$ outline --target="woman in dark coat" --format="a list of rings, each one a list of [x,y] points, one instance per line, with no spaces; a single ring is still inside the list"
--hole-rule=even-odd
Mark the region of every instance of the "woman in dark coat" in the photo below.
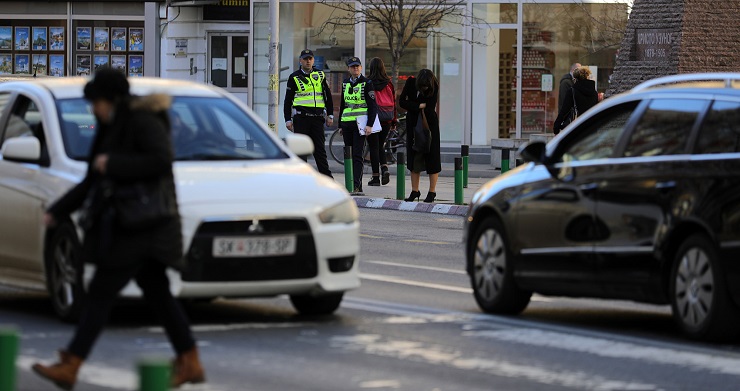
[[[94,79],[85,86],[85,98],[92,102],[93,111],[98,121],[97,132],[90,154],[87,173],[84,179],[50,207],[44,217],[44,223],[51,227],[85,204],[83,260],[96,264],[96,271],[89,285],[80,320],[73,338],[65,351],[60,351],[60,362],[49,366],[34,363],[33,370],[62,388],[71,389],[75,384],[79,367],[87,357],[108,319],[114,300],[128,282],[134,279],[144,294],[145,298],[161,317],[168,336],[177,354],[171,385],[177,387],[186,382],[204,382],[204,375],[189,323],[182,309],[170,292],[168,278],[165,272],[167,266],[178,266],[182,258],[182,238],[172,169],[173,153],[167,113],[171,100],[168,95],[153,95],[145,97],[132,97],[129,93],[129,85],[124,73],[111,69],[103,69],[96,72]],[[115,210],[107,194],[116,186],[160,180],[164,198],[169,206],[167,216],[150,225],[133,229],[123,227],[115,217]]]
[[[407,155],[407,165],[411,173],[412,192],[406,201],[412,201],[419,198],[421,194],[419,190],[421,171],[425,170],[429,176],[430,183],[429,190],[424,202],[433,202],[436,196],[436,186],[441,167],[441,157],[439,119],[436,110],[439,93],[439,83],[432,71],[428,69],[422,69],[416,77],[409,77],[399,98],[399,105],[407,111],[406,123]],[[431,146],[428,153],[419,153],[413,149],[414,137],[414,129],[419,119],[421,110],[423,110],[431,132]]]
[[[574,101],[577,109],[578,115],[582,115],[586,111],[598,103],[598,93],[596,89],[595,81],[589,79],[591,76],[591,71],[585,67],[580,67],[573,72],[574,82],[573,87],[567,91],[560,111],[553,125],[553,131],[557,135],[564,126],[563,121],[567,119],[573,107]],[[571,121],[567,121],[566,125]]]

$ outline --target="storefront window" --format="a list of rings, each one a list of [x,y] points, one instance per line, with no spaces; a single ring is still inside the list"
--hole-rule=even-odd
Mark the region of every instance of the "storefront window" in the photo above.
[[[517,24],[518,6],[516,3],[507,3],[505,4],[473,4],[473,14],[474,18],[481,20],[484,22],[492,24],[502,24],[506,23],[513,24]]]
[[[71,66],[70,75],[83,76],[89,75],[101,66],[107,66],[120,70],[131,77],[144,76],[144,23],[135,21],[74,20],[72,30],[69,35],[68,40],[72,50]]]
[[[589,67],[593,74],[597,90],[603,93],[608,87],[610,77],[614,70],[617,51],[620,46],[628,15],[626,3],[587,4],[581,2],[574,4],[524,4],[522,87],[526,90],[522,97],[522,134],[552,131],[553,122],[557,115],[559,84],[559,80],[569,72],[571,64],[578,63]],[[553,75],[553,91],[549,93],[540,88],[543,75]]]
[[[298,54],[301,50],[308,48],[314,52],[316,67],[325,71],[334,100],[334,116],[338,117],[339,104],[342,80],[347,76],[346,60],[355,55],[354,35],[354,26],[343,28],[322,28],[323,23],[331,17],[337,17],[338,10],[325,5],[312,3],[280,3],[280,10],[280,87],[280,109],[278,121],[278,134],[282,136],[287,132],[283,119],[282,106],[288,76],[299,67]],[[268,119],[267,87],[269,70],[269,3],[254,3],[254,36],[253,109],[263,118]]]
[[[461,23],[446,22],[441,24],[427,37],[414,38],[406,48],[399,65],[399,77],[396,93],[400,94],[409,76],[414,76],[422,69],[427,68],[432,70],[439,80],[441,92],[439,96],[438,111],[440,118],[440,136],[442,142],[452,142],[459,143],[462,138],[463,124],[463,94],[465,89],[462,77],[462,41]],[[380,57],[385,63],[387,72],[392,76],[393,68],[393,63],[387,39],[380,26],[371,23],[366,26],[366,61],[374,57]]]

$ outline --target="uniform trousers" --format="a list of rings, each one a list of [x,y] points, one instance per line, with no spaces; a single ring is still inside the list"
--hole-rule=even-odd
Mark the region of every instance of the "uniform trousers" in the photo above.
[[[170,291],[169,280],[165,272],[166,268],[164,264],[154,260],[147,260],[132,266],[112,269],[104,268],[98,268],[89,286],[84,305],[83,312],[73,338],[68,347],[67,351],[83,359],[87,358],[94,344],[108,320],[115,300],[119,293],[131,279],[135,279],[152,311],[159,316],[170,342],[178,355],[188,351],[193,348],[195,344],[188,320],[181,306],[173,297]]]
[[[345,146],[352,146],[353,174],[354,190],[359,192],[362,188],[362,182],[364,159],[363,155],[366,136],[360,136],[356,121],[341,122],[342,134]]]
[[[311,117],[297,114],[292,118],[294,132],[306,135],[310,137],[314,146],[314,150],[313,155],[318,171],[323,174],[333,178],[332,174],[329,168],[325,143],[324,125],[325,121],[323,116]],[[308,157],[302,157],[306,162]]]

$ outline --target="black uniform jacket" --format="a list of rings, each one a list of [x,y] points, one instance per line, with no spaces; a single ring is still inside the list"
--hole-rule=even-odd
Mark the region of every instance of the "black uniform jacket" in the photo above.
[[[308,84],[308,79],[309,75],[305,73],[301,68],[289,75],[286,87],[286,94],[284,100],[284,118],[286,122],[292,120],[293,99],[298,88],[295,81],[295,77],[304,78]],[[314,108],[301,106],[299,110],[305,112],[316,115],[322,115],[326,110],[326,115],[332,115],[334,109],[332,96],[326,78],[322,81],[322,92],[325,108]],[[312,71],[318,71],[315,67]]]
[[[341,117],[343,112],[347,107],[344,96],[344,83],[348,83],[353,87],[365,81],[366,85],[364,95],[367,106],[368,126],[372,125],[375,121],[377,113],[377,104],[375,100],[375,90],[372,82],[363,75],[360,75],[353,83],[349,77],[343,81],[340,107],[339,114],[339,121],[341,121]]]

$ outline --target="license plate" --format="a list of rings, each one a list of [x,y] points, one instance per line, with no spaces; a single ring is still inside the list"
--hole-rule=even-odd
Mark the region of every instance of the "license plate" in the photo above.
[[[212,253],[213,257],[254,257],[277,256],[293,255],[296,251],[296,239],[295,235],[283,235],[279,236],[247,237],[214,237]]]

